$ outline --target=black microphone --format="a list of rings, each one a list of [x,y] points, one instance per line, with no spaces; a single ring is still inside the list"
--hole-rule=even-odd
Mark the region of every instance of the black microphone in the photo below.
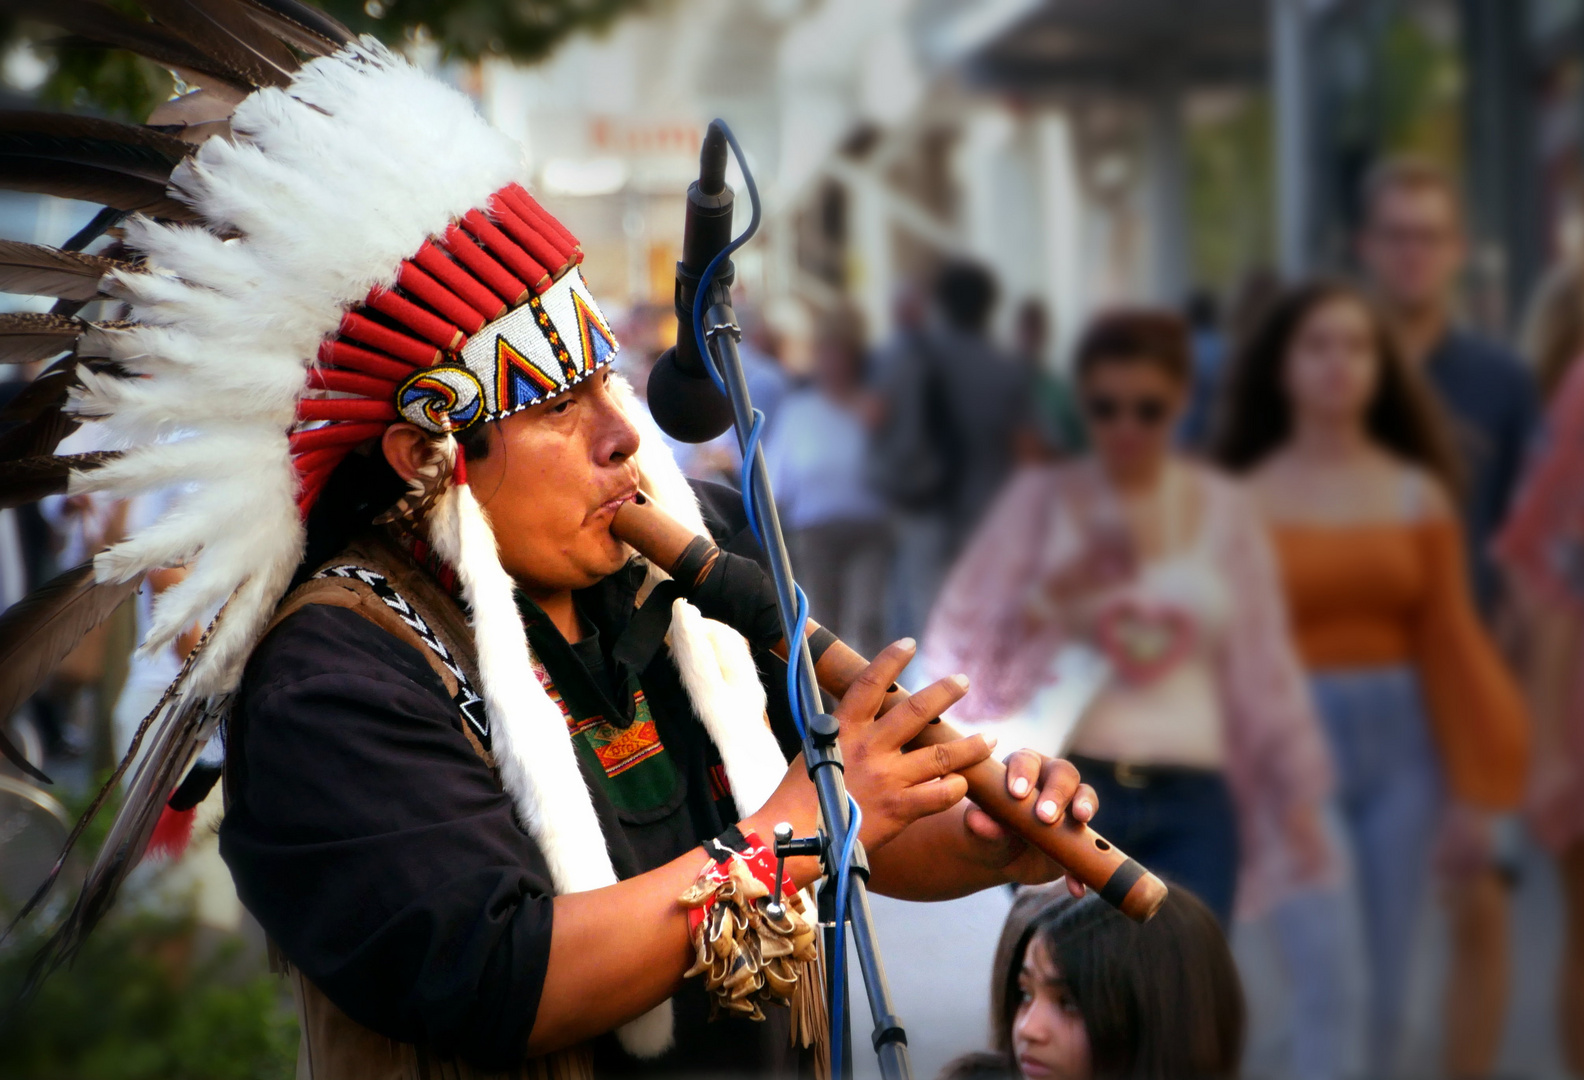
[[[718,437],[733,425],[733,415],[729,398],[717,389],[699,352],[694,333],[693,309],[700,281],[709,264],[731,241],[734,194],[725,181],[728,147],[723,129],[713,121],[706,131],[701,150],[699,179],[688,188],[682,259],[677,265],[674,307],[678,322],[677,345],[661,354],[650,373],[647,391],[649,409],[659,428],[681,442],[702,443]],[[729,259],[715,273],[704,309],[729,301],[735,271]]]

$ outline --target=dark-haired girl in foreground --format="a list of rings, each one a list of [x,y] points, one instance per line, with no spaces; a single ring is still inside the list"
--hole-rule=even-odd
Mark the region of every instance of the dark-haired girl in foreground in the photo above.
[[[967,1056],[947,1068],[944,1078],[1010,1076],[1036,1080],[1083,1080],[1126,1077],[1130,1080],[1204,1080],[1236,1076],[1242,1053],[1246,1015],[1240,982],[1219,924],[1208,908],[1184,888],[1173,889],[1157,916],[1145,924],[1134,923],[1092,893],[1076,899],[1061,888],[1023,889],[1003,929],[993,970],[991,1011],[995,1052]]]

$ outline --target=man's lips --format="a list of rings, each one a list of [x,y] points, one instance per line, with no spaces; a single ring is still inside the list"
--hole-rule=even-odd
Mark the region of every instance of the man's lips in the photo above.
[[[623,504],[635,498],[638,492],[637,487],[634,486],[600,503],[590,515],[592,517],[608,516],[613,517]]]

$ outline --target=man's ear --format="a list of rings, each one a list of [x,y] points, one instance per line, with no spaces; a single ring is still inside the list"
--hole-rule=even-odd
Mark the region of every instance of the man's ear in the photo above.
[[[398,422],[389,426],[382,435],[381,445],[384,456],[395,472],[404,480],[410,482],[421,477],[424,468],[432,462],[435,452],[431,437],[420,428],[410,423]]]

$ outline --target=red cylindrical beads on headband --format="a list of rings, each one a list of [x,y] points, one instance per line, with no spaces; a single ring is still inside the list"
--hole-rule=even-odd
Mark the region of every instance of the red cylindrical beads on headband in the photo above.
[[[477,209],[468,212],[462,219],[464,227],[479,241],[488,247],[490,253],[506,266],[516,276],[525,282],[536,293],[543,292],[550,282],[548,269],[509,238]]]
[[[370,292],[366,302],[369,306],[393,319],[444,351],[454,351],[461,348],[467,336],[457,327],[398,294],[386,289],[378,287]]]
[[[354,446],[369,439],[382,435],[388,425],[381,423],[339,422],[308,430],[294,433],[289,436],[290,453],[300,455],[328,447],[339,446]]]
[[[369,399],[388,399],[394,396],[398,383],[350,371],[322,368],[311,369],[306,380],[309,388],[354,394]]]
[[[530,294],[529,288],[505,269],[499,262],[479,248],[460,226],[454,223],[447,230],[444,239],[444,246],[458,261],[475,274],[497,295],[510,306],[514,307],[526,302]]]
[[[334,399],[305,399],[298,402],[297,411],[298,418],[305,421],[326,420],[382,421],[393,422],[400,418],[393,401],[380,401],[357,398],[339,398]]]
[[[427,241],[412,260],[420,267],[462,299],[487,322],[499,318],[510,309],[504,301],[431,241]]]
[[[485,325],[485,317],[410,260],[404,261],[398,271],[397,284],[417,300],[433,309],[444,319],[453,324],[469,335],[475,333]]]
[[[376,348],[420,367],[436,366],[442,359],[440,351],[432,346],[387,327],[355,312],[350,312],[343,316],[340,333],[355,340]]]
[[[410,363],[397,360],[338,339],[330,339],[322,344],[319,351],[319,359],[323,363],[354,370],[367,375],[400,383],[419,369]]]
[[[497,225],[553,275],[561,270],[567,263],[566,255],[546,237],[519,216],[515,210],[503,199],[496,198],[493,203],[491,212]]]

